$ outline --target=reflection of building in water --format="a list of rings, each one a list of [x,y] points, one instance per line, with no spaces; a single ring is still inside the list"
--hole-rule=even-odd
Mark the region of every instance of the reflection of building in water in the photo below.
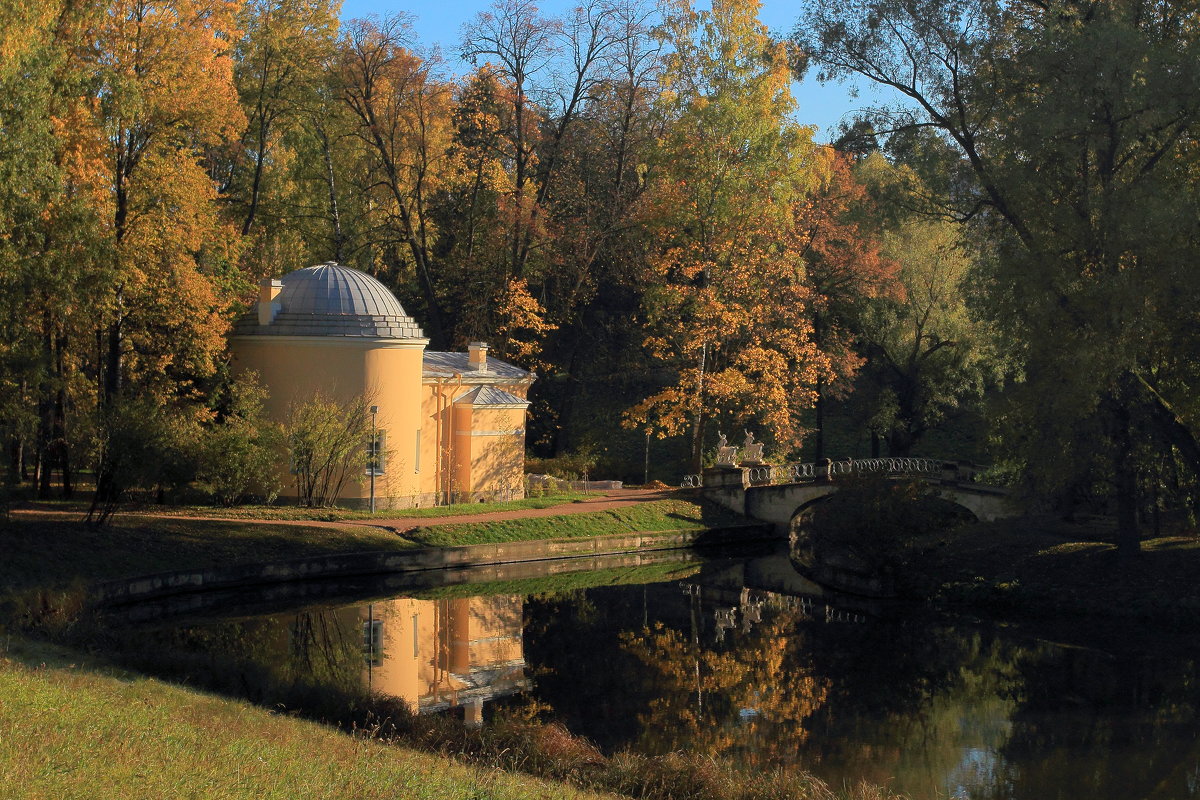
[[[356,608],[363,630],[364,677],[373,691],[398,697],[422,713],[462,707],[468,724],[481,723],[484,702],[528,688],[522,639],[523,603],[520,597],[497,596],[436,600],[392,599]]]

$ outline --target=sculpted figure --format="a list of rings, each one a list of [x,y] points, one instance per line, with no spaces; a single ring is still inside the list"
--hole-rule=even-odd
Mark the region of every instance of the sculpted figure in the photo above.
[[[748,431],[745,431],[746,437],[744,441],[743,452],[743,463],[748,463],[759,464],[763,462],[763,443],[754,441],[754,435]]]

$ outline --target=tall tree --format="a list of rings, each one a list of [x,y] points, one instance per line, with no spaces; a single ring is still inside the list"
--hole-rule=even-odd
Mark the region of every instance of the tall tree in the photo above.
[[[825,458],[825,399],[845,397],[862,360],[856,349],[856,338],[870,300],[892,296],[900,288],[897,282],[897,261],[881,254],[879,242],[867,223],[875,214],[875,206],[862,182],[853,174],[849,157],[835,150],[827,149],[828,166],[823,180],[814,192],[795,204],[790,247],[804,265],[806,282],[813,291],[810,315],[815,344],[830,357],[833,376],[818,376],[815,392],[814,458]]]
[[[447,328],[437,285],[435,251],[439,234],[435,226],[430,202],[450,172],[448,152],[451,138],[451,86],[433,76],[433,64],[406,48],[410,28],[405,16],[393,16],[380,21],[353,21],[342,39],[338,70],[342,96],[358,122],[355,133],[371,156],[370,183],[371,195],[379,198],[379,216],[388,235],[382,253],[396,271],[409,262],[424,304],[425,319],[435,347],[448,345]]]
[[[951,199],[959,216],[993,222],[999,255],[989,288],[994,315],[1019,347],[1028,380],[1043,386],[1038,407],[1022,409],[1042,433],[1018,454],[1032,481],[1046,487],[1062,481],[1058,459],[1048,458],[1046,444],[1094,415],[1103,416],[1105,436],[1092,438],[1108,456],[1112,495],[1117,499],[1121,552],[1138,551],[1136,440],[1148,429],[1200,472],[1191,380],[1163,360],[1163,341],[1192,354],[1197,344],[1172,308],[1192,306],[1196,285],[1179,264],[1197,240],[1193,191],[1186,175],[1196,153],[1190,143],[1200,116],[1200,68],[1195,9],[1189,5],[1155,5],[1133,0],[1101,4],[1067,2],[1006,4],[985,0],[931,3],[902,0],[851,0],[810,8],[798,34],[830,77],[858,74],[898,92],[906,103],[876,115],[877,131],[917,125],[933,126],[958,149],[974,177],[973,187]]]
[[[76,146],[95,154],[75,179],[91,188],[105,220],[104,239],[110,255],[106,273],[111,292],[96,305],[104,325],[103,395],[109,403],[119,398],[124,380],[131,375],[143,379],[179,377],[189,371],[202,373],[211,370],[213,356],[224,347],[222,313],[227,300],[214,273],[232,268],[231,246],[215,205],[216,187],[201,162],[202,150],[236,134],[244,122],[234,91],[231,54],[236,6],[221,0],[118,0],[79,32],[78,59],[97,76],[89,118],[69,134]]]
[[[794,123],[787,47],[771,41],[757,17],[757,3],[746,0],[719,0],[710,11],[696,11],[683,1],[670,7],[665,29],[671,51],[664,76],[670,123],[657,158],[663,171],[654,198],[663,247],[650,260],[644,306],[650,333],[646,343],[652,355],[674,368],[676,380],[631,410],[632,424],[653,423],[670,435],[690,429],[692,467],[700,467],[707,420],[721,414],[736,423],[760,422],[786,451],[799,444],[798,410],[812,407],[817,380],[835,376],[829,358],[813,343],[810,313],[812,298],[799,257],[787,248],[793,204],[814,187],[824,165],[811,141],[811,130]]]
[[[235,78],[247,121],[232,168],[231,187],[239,194],[244,210],[240,225],[242,236],[250,235],[259,215],[271,166],[286,163],[277,149],[282,146],[286,127],[297,124],[300,112],[314,105],[314,93],[320,85],[320,72],[327,68],[332,55],[337,26],[337,3],[330,0],[250,0],[242,9],[238,22],[243,34],[235,53]]]

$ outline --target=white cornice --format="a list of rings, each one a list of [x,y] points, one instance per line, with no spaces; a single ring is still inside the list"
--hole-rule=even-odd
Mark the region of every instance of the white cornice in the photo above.
[[[366,349],[423,349],[429,344],[429,339],[408,339],[328,336],[250,335],[234,335],[229,338],[237,342],[274,343],[298,343],[307,345],[351,347]]]

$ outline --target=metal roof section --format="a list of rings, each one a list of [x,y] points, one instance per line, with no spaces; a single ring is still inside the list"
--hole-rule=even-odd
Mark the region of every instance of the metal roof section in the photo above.
[[[452,377],[459,375],[465,378],[495,378],[517,380],[529,378],[532,373],[500,360],[489,356],[485,370],[475,370],[468,364],[469,354],[464,352],[426,351],[423,355],[423,377]]]
[[[321,336],[381,339],[425,339],[424,333],[415,320],[406,313],[397,298],[377,279],[360,271],[331,262],[293,271],[282,278],[282,289],[274,300],[280,307],[270,324],[260,324],[256,312],[247,314],[238,320],[234,327],[233,335]]]
[[[479,386],[454,399],[456,405],[488,406],[495,407],[529,407],[529,402],[511,393],[488,386]]]

